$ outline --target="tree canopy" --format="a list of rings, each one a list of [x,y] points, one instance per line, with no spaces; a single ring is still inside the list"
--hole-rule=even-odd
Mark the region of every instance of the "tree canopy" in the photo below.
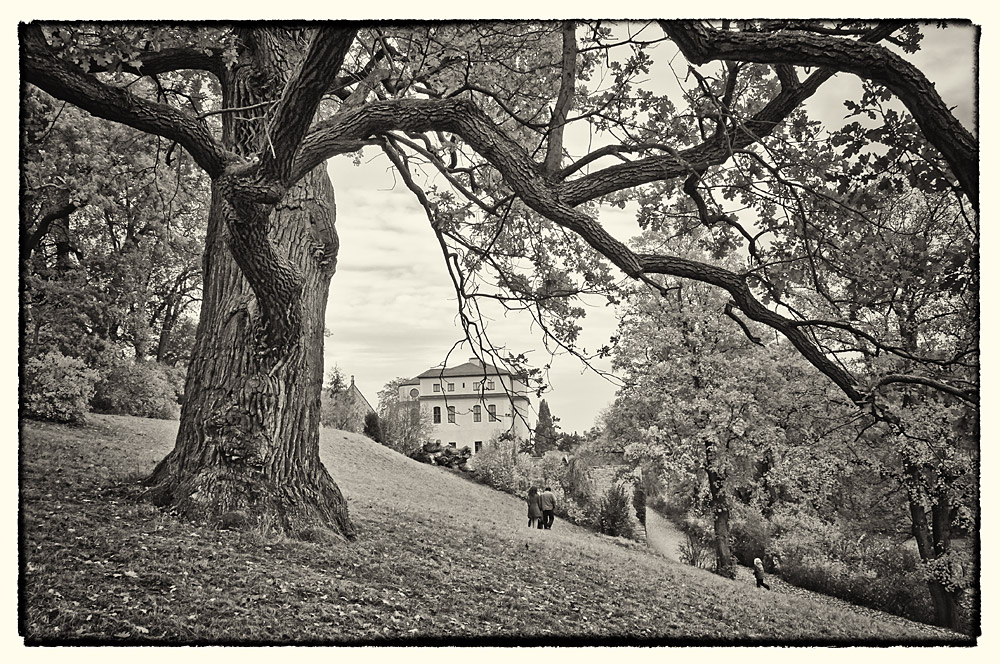
[[[940,402],[955,412],[978,408],[978,138],[958,121],[925,75],[908,60],[934,25],[913,21],[665,20],[640,22],[574,21],[409,23],[25,24],[19,30],[22,82],[93,115],[162,139],[168,153],[184,152],[211,182],[204,266],[205,295],[177,448],[154,474],[155,495],[196,514],[279,502],[306,522],[310,508],[346,534],[353,534],[343,501],[318,461],[317,438],[323,310],[338,251],[332,190],[322,168],[326,160],[380,150],[422,206],[457,294],[459,319],[475,347],[489,346],[478,305],[486,300],[530,311],[555,351],[574,350],[583,312],[574,298],[591,292],[619,302],[631,283],[668,299],[673,293],[667,278],[700,282],[721,291],[725,316],[752,341],[763,342],[755,321],[783,338],[865,415],[903,436],[909,427],[900,404]],[[851,122],[831,128],[811,117],[808,102],[837,74],[856,75],[863,83],[859,97],[843,100]],[[635,209],[643,241],[614,237],[599,220],[605,206]],[[311,486],[293,502],[273,488],[291,483]],[[682,255],[669,240],[691,238],[701,251]],[[514,371],[525,371],[524,357],[505,358]],[[266,500],[245,487],[269,486]],[[928,469],[914,460],[914,478]]]

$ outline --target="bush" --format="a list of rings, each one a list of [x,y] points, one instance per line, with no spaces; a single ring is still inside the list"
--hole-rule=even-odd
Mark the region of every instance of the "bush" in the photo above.
[[[770,528],[767,521],[757,509],[736,502],[731,509],[730,527],[732,551],[735,558],[742,564],[746,566],[752,566],[754,559],[768,560],[767,551],[770,539]]]
[[[623,484],[615,484],[608,489],[601,501],[598,516],[598,524],[600,532],[609,535],[630,538],[635,537],[635,529],[631,517],[632,506],[629,492]]]
[[[680,561],[689,565],[705,569],[713,569],[715,562],[715,547],[714,528],[705,520],[687,516],[680,524],[680,528],[685,535],[685,539],[680,548]]]
[[[646,494],[642,487],[637,483],[633,491],[632,501],[636,516],[640,524],[645,528],[646,522]]]
[[[496,489],[514,494],[518,493],[522,485],[528,482],[527,476],[519,472],[518,455],[515,442],[510,440],[490,440],[483,448],[469,463],[469,467],[480,481]]]
[[[577,525],[593,530],[600,530],[599,521],[600,520],[598,508],[590,501],[579,501],[568,495],[564,495],[562,499],[558,501],[556,513],[561,517]]]
[[[97,372],[88,368],[82,360],[64,355],[58,351],[50,351],[43,355],[28,360],[24,363],[21,402],[24,415],[33,418],[68,423],[77,423],[83,421],[95,391],[95,384],[98,378]]]
[[[881,610],[922,622],[933,623],[934,614],[923,572],[917,553],[884,538],[867,536],[849,537],[835,524],[826,523],[814,517],[801,514],[785,514],[775,516],[775,536],[770,550],[780,558],[782,578],[800,587],[830,595],[860,605]]]
[[[383,434],[379,416],[375,412],[370,412],[365,415],[364,421],[363,434],[376,442],[383,443]]]
[[[96,386],[96,392],[92,404],[96,411],[108,413],[160,419],[176,419],[179,414],[179,398],[183,389],[178,370],[153,362],[136,363],[129,360],[117,358],[108,365]]]

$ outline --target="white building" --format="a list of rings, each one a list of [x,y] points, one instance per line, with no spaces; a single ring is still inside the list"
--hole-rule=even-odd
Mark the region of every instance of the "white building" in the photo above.
[[[529,440],[532,428],[529,423],[530,403],[525,382],[503,369],[483,365],[477,357],[455,367],[429,369],[399,387],[399,401],[418,401],[421,413],[433,424],[430,440],[459,449],[468,446],[474,455],[492,438],[508,432],[516,439]]]

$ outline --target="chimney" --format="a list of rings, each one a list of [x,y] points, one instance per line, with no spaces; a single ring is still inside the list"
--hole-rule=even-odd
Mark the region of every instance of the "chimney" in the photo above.
[[[351,386],[353,387],[355,383],[355,376],[353,375],[351,375]]]
[[[467,361],[472,364],[478,366],[482,366],[479,358],[477,357],[472,357]]]

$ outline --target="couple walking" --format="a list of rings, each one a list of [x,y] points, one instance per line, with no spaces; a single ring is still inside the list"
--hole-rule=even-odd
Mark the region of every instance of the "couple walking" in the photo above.
[[[554,495],[549,487],[545,487],[540,495],[535,487],[531,487],[528,492],[528,526],[531,527],[537,522],[537,529],[550,529],[554,521],[554,513],[556,502]]]

